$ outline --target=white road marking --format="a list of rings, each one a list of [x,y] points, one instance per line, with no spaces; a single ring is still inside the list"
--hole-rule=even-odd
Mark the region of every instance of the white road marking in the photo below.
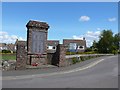
[[[99,60],[86,65],[72,70],[64,71],[51,73],[41,74],[32,75],[28,75],[14,76],[7,76],[2,78],[2,80],[9,80],[22,79],[33,78],[37,77],[40,78],[50,76],[56,75],[65,74],[76,72],[84,70],[92,67],[96,65],[106,59],[114,57],[113,56],[103,59],[101,59]]]

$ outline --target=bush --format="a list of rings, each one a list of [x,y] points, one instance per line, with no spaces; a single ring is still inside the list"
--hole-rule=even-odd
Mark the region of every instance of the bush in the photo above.
[[[2,53],[11,53],[11,51],[9,50],[2,50]]]
[[[119,51],[115,50],[112,50],[112,54],[119,54]]]
[[[88,48],[84,51],[87,52],[91,52],[92,50],[92,48]]]
[[[84,61],[85,60],[83,56],[80,57],[81,61]]]
[[[72,63],[75,64],[79,62],[80,62],[77,58],[73,57],[75,58],[72,58]]]

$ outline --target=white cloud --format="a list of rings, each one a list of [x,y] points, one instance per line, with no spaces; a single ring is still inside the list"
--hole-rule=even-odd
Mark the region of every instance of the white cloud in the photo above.
[[[2,31],[0,31],[0,43],[15,43],[16,39],[21,40],[27,40],[23,38],[16,35],[10,35],[6,32]]]
[[[112,18],[108,18],[108,21],[111,22],[116,21],[116,18],[114,17]]]
[[[78,39],[82,40],[84,36],[86,40],[87,47],[90,47],[95,39],[97,42],[99,39],[100,31],[94,31],[96,32],[91,31],[87,31],[84,35],[77,36],[75,35],[74,34],[73,39]]]
[[[90,19],[90,17],[86,16],[81,16],[79,20],[80,21],[84,21],[82,22],[86,21],[89,21]]]
[[[82,37],[78,37],[80,36],[73,35],[74,40],[75,39],[79,39],[82,40],[84,38]]]
[[[97,30],[101,30],[101,28],[97,28]]]

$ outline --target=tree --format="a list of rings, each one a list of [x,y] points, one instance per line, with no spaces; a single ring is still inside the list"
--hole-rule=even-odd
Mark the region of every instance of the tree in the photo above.
[[[98,44],[94,39],[93,43],[92,50],[97,52],[98,50]]]
[[[112,52],[113,38],[113,32],[110,30],[103,30],[100,36],[100,40],[98,42],[98,47],[97,45],[98,51],[98,52],[103,53],[111,53]]]
[[[91,47],[93,48],[91,49],[95,51],[96,49],[98,53],[114,53],[114,54],[118,52],[119,50],[120,52],[120,47],[119,49],[120,43],[120,33],[118,33],[113,36],[113,32],[110,30],[103,30],[100,35],[99,37],[99,41],[98,42],[94,41],[93,40],[93,45]]]
[[[120,37],[120,33],[116,34],[115,33],[113,41],[114,45],[118,51],[119,49]]]

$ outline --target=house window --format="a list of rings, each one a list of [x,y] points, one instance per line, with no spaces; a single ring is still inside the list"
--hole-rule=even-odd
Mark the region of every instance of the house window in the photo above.
[[[83,48],[83,46],[79,46],[79,48]]]
[[[53,49],[56,49],[55,45],[54,47],[53,45]]]
[[[2,47],[0,47],[1,51],[2,49]]]
[[[15,45],[14,49],[16,50],[17,49]]]
[[[78,43],[70,43],[69,46],[69,50],[76,50],[77,44]]]
[[[48,49],[52,49],[54,47],[52,46],[48,46]]]
[[[46,48],[50,50],[54,49],[55,51],[56,47],[57,46],[49,46]]]

